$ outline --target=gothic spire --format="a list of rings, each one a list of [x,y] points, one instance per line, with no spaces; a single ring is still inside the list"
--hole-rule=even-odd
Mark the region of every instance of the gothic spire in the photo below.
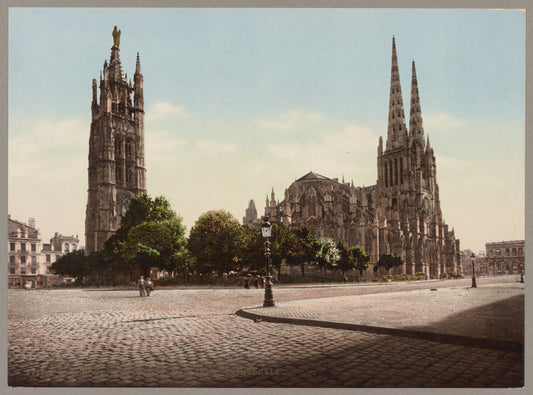
[[[405,145],[407,138],[407,130],[405,122],[405,117],[402,98],[398,64],[396,50],[395,39],[393,35],[392,52],[391,79],[389,110],[388,131],[386,147],[386,150],[394,149]]]
[[[136,66],[135,74],[141,74],[141,69],[139,53],[137,51]]]
[[[409,130],[409,134],[411,141],[419,143],[424,148],[424,132],[421,111],[418,87],[416,74],[415,63],[413,60],[412,65],[412,75],[411,94],[410,113]]]

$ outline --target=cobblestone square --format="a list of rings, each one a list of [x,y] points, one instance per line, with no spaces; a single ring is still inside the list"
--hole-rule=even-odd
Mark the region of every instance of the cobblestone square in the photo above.
[[[65,387],[445,387],[522,387],[524,374],[523,351],[464,345],[354,330],[247,319],[236,315],[237,311],[261,304],[264,290],[233,288],[176,288],[156,290],[150,297],[140,298],[135,289],[8,290],[8,378],[10,386]],[[402,284],[326,286],[274,286],[274,297],[280,307],[301,302],[313,314],[339,310],[339,300],[350,295],[364,295],[368,303],[390,294],[390,298],[398,298],[402,295],[436,288],[456,296],[469,287],[465,280],[424,282]],[[479,279],[479,289],[498,287],[489,279]],[[326,308],[327,300],[315,304],[311,299],[330,298],[331,309]],[[510,278],[507,289],[517,289]]]

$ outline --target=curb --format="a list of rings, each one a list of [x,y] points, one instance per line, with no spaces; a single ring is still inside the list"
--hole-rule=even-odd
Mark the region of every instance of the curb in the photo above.
[[[238,316],[249,319],[275,323],[284,323],[288,324],[347,330],[364,332],[401,337],[426,340],[441,343],[472,347],[503,350],[513,352],[524,353],[524,344],[520,342],[515,342],[457,335],[443,334],[428,332],[382,327],[346,323],[295,318],[281,317],[275,317],[252,313],[242,309],[234,313]]]

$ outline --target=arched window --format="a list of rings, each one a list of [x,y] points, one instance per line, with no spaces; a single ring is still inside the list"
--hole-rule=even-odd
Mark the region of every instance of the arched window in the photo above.
[[[122,151],[122,142],[119,136],[115,140],[115,158],[121,157]]]
[[[314,188],[310,188],[308,192],[308,215],[309,217],[314,216],[316,216],[316,192]]]
[[[126,156],[129,160],[130,159],[132,158],[133,150],[133,146],[131,138],[126,141]]]
[[[69,244],[67,243],[65,243],[64,250],[65,248],[65,252],[69,252]]]
[[[399,178],[398,175],[398,166],[397,159],[394,159],[394,172],[395,176],[394,183],[396,185],[398,185]]]

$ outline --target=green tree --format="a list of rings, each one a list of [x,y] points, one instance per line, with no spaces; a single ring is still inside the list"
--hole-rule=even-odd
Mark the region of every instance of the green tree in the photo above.
[[[355,271],[356,259],[352,253],[352,247],[349,247],[342,243],[338,243],[337,248],[339,252],[339,259],[336,268],[341,271],[343,278],[346,272],[353,270]]]
[[[121,219],[121,226],[113,236],[109,238],[104,247],[104,258],[116,270],[126,270],[130,272],[136,269],[145,275],[149,274],[150,267],[157,267],[172,272],[176,271],[185,263],[187,256],[185,232],[185,228],[182,224],[182,219],[171,208],[167,199],[162,196],[157,197],[153,199],[146,194],[130,199],[126,212]]]
[[[363,277],[363,272],[369,268],[372,256],[364,251],[361,247],[357,246],[353,246],[355,247],[350,247],[351,253],[355,260],[355,265],[354,269],[359,271],[360,277]]]
[[[384,268],[387,272],[388,277],[390,277],[390,269],[394,268],[395,267],[401,266],[404,262],[403,258],[400,256],[392,254],[383,254],[380,258],[376,265],[374,267],[374,271],[376,271],[380,268]]]
[[[242,228],[238,221],[228,212],[222,210],[206,212],[200,216],[191,230],[188,241],[188,247],[192,255],[196,260],[198,271],[205,273],[209,273],[215,271],[220,274],[234,270],[239,270],[239,261],[241,261],[239,254],[241,250],[241,240]]]
[[[335,242],[330,238],[319,238],[316,242],[317,245],[316,250],[316,259],[318,264],[320,268],[324,270],[324,275],[326,275],[326,270],[335,268],[340,258],[340,253]]]
[[[78,250],[67,253],[58,259],[50,265],[50,271],[57,275],[73,277],[83,277],[87,274],[88,270],[88,262],[87,258],[83,249]]]
[[[255,229],[244,226],[241,230],[238,258],[239,266],[246,269],[255,270],[264,270],[266,264],[265,251],[265,242],[260,229]]]
[[[318,245],[316,239],[310,231],[306,228],[302,228],[294,231],[294,238],[292,243],[291,243],[289,255],[289,264],[296,264],[300,265],[302,276],[303,278],[305,275],[305,263],[314,261],[316,258],[316,254],[318,249]]]
[[[291,247],[295,240],[295,234],[282,224],[274,223],[271,226],[271,236],[270,240],[271,244],[270,246],[271,250],[271,260],[272,264],[276,269],[278,276],[278,280],[281,280],[281,266],[284,259],[288,259],[290,255]]]

